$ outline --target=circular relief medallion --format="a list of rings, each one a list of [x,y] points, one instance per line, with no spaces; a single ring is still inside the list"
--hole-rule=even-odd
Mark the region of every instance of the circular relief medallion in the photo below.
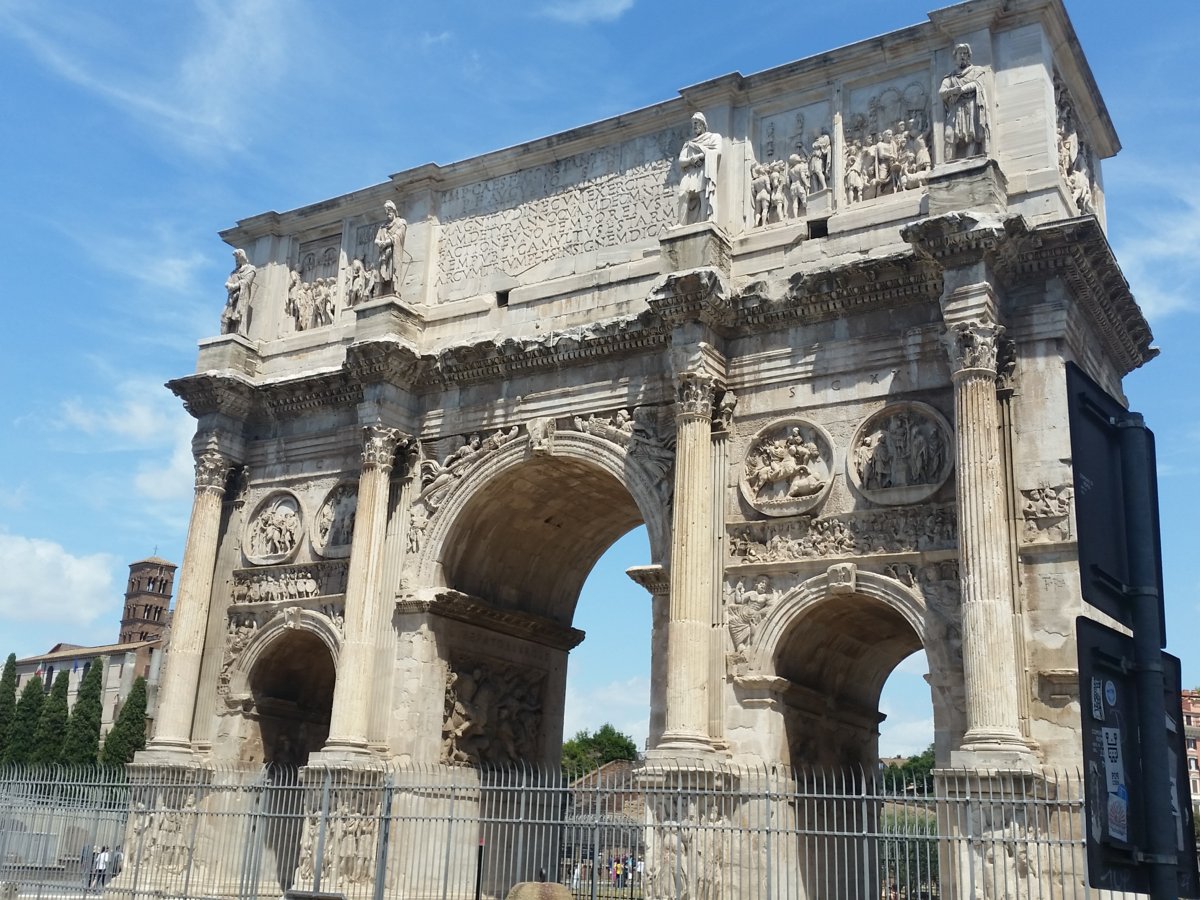
[[[887,505],[901,505],[921,502],[933,495],[946,481],[953,467],[953,448],[950,426],[941,414],[928,405],[914,402],[889,404],[864,421],[855,434],[847,461],[848,477],[862,495],[875,502]]]
[[[335,486],[329,493],[317,513],[312,531],[312,539],[314,550],[320,555],[325,557],[340,558],[347,557],[350,553],[357,503],[357,484],[345,482]]]
[[[833,458],[832,444],[827,434],[818,426],[803,419],[789,418],[773,422],[758,432],[749,445],[739,484],[742,496],[751,507],[768,516],[788,516],[806,513],[816,508],[825,498],[832,482]]]
[[[248,524],[243,545],[245,555],[253,564],[266,565],[287,561],[294,553],[299,544],[302,531],[302,513],[299,501],[291,492],[279,491],[267,496],[257,507]]]

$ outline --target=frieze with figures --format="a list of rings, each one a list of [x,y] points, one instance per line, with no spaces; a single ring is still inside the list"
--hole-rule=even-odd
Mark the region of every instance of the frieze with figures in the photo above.
[[[287,566],[240,569],[233,573],[232,602],[236,604],[298,600],[321,596],[331,596],[344,594],[348,572],[348,563],[344,560],[332,560],[324,562]]]
[[[906,553],[954,549],[957,544],[957,526],[953,504],[939,504],[903,509],[847,513],[819,518],[805,517],[785,522],[750,522],[729,527],[729,553],[732,564],[753,564],[868,555],[878,553]]]

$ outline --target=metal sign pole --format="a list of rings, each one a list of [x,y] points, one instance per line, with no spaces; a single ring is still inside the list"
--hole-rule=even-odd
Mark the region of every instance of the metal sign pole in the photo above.
[[[1124,588],[1132,614],[1139,739],[1147,765],[1143,766],[1145,840],[1149,851],[1138,854],[1150,874],[1150,896],[1156,900],[1178,897],[1176,845],[1168,760],[1163,658],[1160,646],[1161,627],[1157,561],[1155,491],[1151,462],[1153,450],[1152,437],[1139,413],[1131,413],[1119,423],[1124,502],[1128,524],[1126,535],[1130,585]]]

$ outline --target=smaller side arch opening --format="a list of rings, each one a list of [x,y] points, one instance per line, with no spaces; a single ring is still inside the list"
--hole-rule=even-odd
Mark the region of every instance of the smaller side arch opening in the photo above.
[[[786,685],[780,694],[789,762],[796,767],[859,767],[873,771],[879,760],[880,694],[889,676],[903,660],[923,647],[921,638],[904,614],[882,599],[859,593],[828,595],[794,618],[782,635],[774,653],[775,673]]]
[[[248,746],[242,757],[247,761],[287,766],[301,766],[307,762],[309,754],[321,750],[328,736],[335,678],[335,666],[332,656],[322,640],[312,632],[297,629],[287,631],[262,651],[249,675],[249,687],[258,728],[258,747]],[[261,758],[252,760],[256,749]]]

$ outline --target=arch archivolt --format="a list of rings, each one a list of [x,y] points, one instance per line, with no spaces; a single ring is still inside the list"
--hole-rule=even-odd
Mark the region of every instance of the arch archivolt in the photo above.
[[[439,585],[444,581],[441,566],[447,543],[461,517],[473,499],[488,488],[491,482],[537,456],[566,459],[593,466],[612,476],[629,493],[647,527],[653,563],[663,564],[669,555],[671,518],[669,503],[664,502],[665,493],[659,480],[635,459],[631,459],[624,447],[596,435],[573,431],[557,431],[547,444],[536,451],[527,436],[504,445],[471,465],[441,499],[435,512],[431,513],[412,568],[416,584],[423,586]]]
[[[929,648],[928,608],[923,598],[917,592],[891,577],[860,569],[853,563],[840,563],[802,582],[783,595],[772,607],[743,651],[747,663],[746,670],[760,677],[776,676],[776,665],[780,649],[789,632],[818,606],[838,596],[856,595],[880,602],[900,615],[912,629],[923,647]]]
[[[256,630],[255,634],[231,666],[229,682],[231,698],[247,698],[251,697],[250,678],[257,664],[270,653],[275,644],[296,631],[307,632],[318,637],[329,651],[333,663],[336,668],[343,640],[342,634],[332,620],[321,613],[299,607],[289,607],[280,611]]]

